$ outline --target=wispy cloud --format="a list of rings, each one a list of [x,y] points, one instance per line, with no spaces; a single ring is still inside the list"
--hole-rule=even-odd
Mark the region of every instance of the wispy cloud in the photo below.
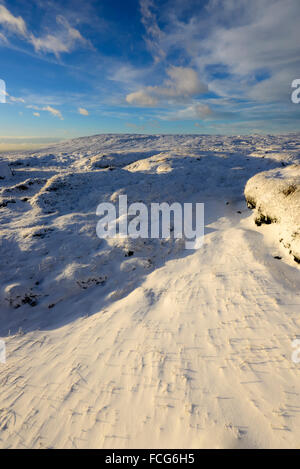
[[[46,106],[40,107],[36,105],[29,105],[25,106],[29,109],[32,109],[36,111],[43,111],[48,112],[54,116],[60,118],[58,119],[64,120],[63,116],[60,110],[57,109],[52,106],[48,105]]]
[[[11,35],[12,33],[22,37],[25,41],[33,46],[36,52],[51,53],[55,55],[58,58],[61,53],[69,53],[79,44],[82,46],[92,48],[91,42],[83,37],[79,30],[71,26],[68,20],[63,15],[56,15],[56,23],[53,27],[53,30],[40,36],[37,36],[30,32],[24,20],[21,16],[14,16],[4,5],[0,5],[0,23],[6,32]],[[4,42],[8,43],[7,36],[0,32],[0,39]]]
[[[152,0],[140,0],[141,20],[145,28],[146,33],[145,40],[147,44],[149,51],[153,56],[155,63],[165,58],[165,54],[164,50],[160,47],[160,43],[162,42],[164,34],[160,28],[157,21],[156,14],[154,13],[155,5]]]
[[[49,112],[50,113],[54,116],[60,118],[62,121],[63,119],[63,117],[61,113],[58,109],[53,108],[53,107],[48,105],[48,106],[43,107],[42,110],[45,111]]]
[[[26,36],[27,34],[27,30],[26,25],[22,17],[21,16],[17,17],[12,14],[4,5],[0,5],[0,24],[2,24],[7,30],[21,35],[22,36]]]
[[[172,54],[182,55],[194,66],[209,85],[210,89],[221,96],[238,97],[245,97],[260,101],[287,101],[290,91],[289,86],[293,77],[298,76],[300,64],[299,47],[299,25],[300,5],[298,0],[254,0],[250,2],[245,0],[209,0],[204,8],[200,9],[198,0],[191,0],[188,20],[183,21],[179,18],[183,8],[180,2],[170,8],[171,4],[167,3],[167,11],[163,11],[165,22],[165,33],[160,42],[160,46],[168,57]]]
[[[276,103],[282,106],[289,106],[292,80],[299,75],[300,66],[299,43],[299,25],[300,7],[299,0],[254,0],[250,2],[246,0],[191,0],[186,3],[179,0],[167,0],[163,3],[153,0],[140,0],[141,20],[146,32],[145,38],[146,44],[154,58],[154,71],[159,79],[161,75],[161,61],[164,65],[169,78],[158,86],[140,86],[126,96],[127,103],[137,106],[168,109],[160,114],[160,118],[173,120],[206,119],[236,119],[238,114],[241,120],[251,116],[255,106],[262,117],[277,115],[279,109],[273,109],[273,115],[268,108],[268,103]],[[198,101],[198,96],[206,92],[208,88],[214,99],[207,97]],[[179,67],[177,62],[186,64]]]
[[[6,37],[3,33],[0,33],[0,45],[2,41],[3,44],[7,44],[8,42],[7,38]]]
[[[148,86],[143,89],[137,91],[129,94],[126,96],[126,100],[129,104],[145,106],[154,106],[165,100],[175,102],[182,102],[184,99],[201,94],[206,93],[208,90],[207,86],[201,82],[196,71],[188,67],[179,67],[171,66],[166,71],[169,78],[165,80],[162,86]]]
[[[58,30],[55,31],[56,34],[50,33],[42,37],[36,37],[32,34],[30,34],[30,42],[33,44],[34,48],[37,52],[49,52],[53,54],[58,57],[62,53],[68,53],[73,50],[77,43],[88,47],[92,47],[91,43],[82,36],[80,32],[76,29],[70,26],[69,22],[62,16],[58,15],[56,19],[56,22],[58,26]]]
[[[32,104],[30,114],[51,115],[54,124],[65,117],[68,123],[77,116],[91,116],[85,120],[94,128],[99,128],[99,122],[109,116],[109,124],[120,130],[128,122],[139,125],[141,114],[145,122],[154,118],[159,119],[164,129],[179,127],[174,121],[201,121],[204,127],[235,125],[236,121],[251,122],[269,122],[282,119],[298,122],[297,107],[292,105],[290,98],[292,80],[299,77],[300,64],[299,45],[299,29],[300,5],[299,0],[202,0],[139,0],[128,7],[128,16],[133,20],[129,29],[126,15],[114,20],[111,11],[114,7],[106,2],[71,0],[62,3],[57,0],[12,2],[0,0],[0,48],[8,47],[15,60],[12,70],[7,69],[6,79],[8,90],[15,96],[6,96],[12,113],[22,109],[22,104]],[[30,73],[17,77],[18,59],[23,51],[27,56]],[[40,62],[41,77],[36,75],[37,57]],[[185,126],[195,130],[194,122],[187,122]],[[166,121],[173,121],[169,127]]]
[[[183,109],[181,109],[176,112],[171,112],[163,118],[167,118],[173,120],[190,120],[201,119],[201,120],[209,118],[213,116],[213,113],[211,109],[208,105],[199,103],[195,103]]]
[[[24,98],[20,97],[15,97],[10,95],[10,96],[8,95],[11,102],[18,103],[25,103],[25,102]]]

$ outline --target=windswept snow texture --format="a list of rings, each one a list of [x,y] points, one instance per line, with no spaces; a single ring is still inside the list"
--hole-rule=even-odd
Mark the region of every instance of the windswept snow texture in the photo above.
[[[71,140],[40,151],[2,154],[0,165],[1,262],[0,267],[0,337],[6,343],[7,363],[0,365],[0,448],[7,448],[181,448],[245,448],[298,447],[300,436],[300,365],[292,343],[300,334],[300,265],[294,261],[299,259],[299,183],[300,139],[299,134],[284,136],[219,137],[211,136],[102,135]],[[205,203],[205,237],[203,247],[196,251],[186,250],[184,240],[120,239],[101,240],[96,235],[96,207],[102,201],[116,202],[121,194],[128,195],[128,202]],[[245,196],[253,208],[254,212],[248,209]]]

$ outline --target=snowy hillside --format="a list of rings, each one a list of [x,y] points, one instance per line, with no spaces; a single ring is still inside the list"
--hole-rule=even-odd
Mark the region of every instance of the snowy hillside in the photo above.
[[[226,447],[298,447],[300,434],[299,381],[300,364],[292,361],[292,342],[300,333],[300,265],[300,235],[300,135],[239,137],[193,136],[99,135],[64,142],[40,151],[0,154],[1,263],[0,268],[0,338],[6,342],[7,364],[0,364],[0,447],[107,447],[124,448],[147,447]],[[127,195],[129,202],[205,203],[205,237],[202,249],[189,251],[181,239],[98,239],[96,207],[101,202],[116,202],[119,195]]]

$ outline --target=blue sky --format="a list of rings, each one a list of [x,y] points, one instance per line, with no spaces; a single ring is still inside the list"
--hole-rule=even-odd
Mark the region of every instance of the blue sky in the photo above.
[[[294,132],[299,130],[300,106],[291,102],[291,82],[300,76],[300,4],[299,0],[176,0],[107,0],[89,1],[17,0],[0,1],[0,78],[6,82],[6,103],[0,103],[0,138],[28,138],[62,139],[100,133],[182,133],[237,134]]]

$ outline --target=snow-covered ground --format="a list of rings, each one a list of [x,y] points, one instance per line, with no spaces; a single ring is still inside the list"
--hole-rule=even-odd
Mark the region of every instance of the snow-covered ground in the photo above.
[[[298,447],[300,435],[300,363],[292,359],[292,342],[300,333],[300,267],[298,263],[300,222],[299,187],[300,139],[299,135],[254,137],[105,135],[77,139],[32,152],[1,154],[0,170],[1,263],[0,268],[0,338],[6,342],[7,364],[0,364],[0,447],[41,448],[95,447],[102,448],[204,448],[243,448]],[[205,235],[203,247],[198,250],[186,250],[183,240],[121,239],[100,240],[96,235],[96,207],[101,202],[116,201],[121,194],[128,195],[128,202],[205,202]],[[244,195],[255,211],[249,210]]]

